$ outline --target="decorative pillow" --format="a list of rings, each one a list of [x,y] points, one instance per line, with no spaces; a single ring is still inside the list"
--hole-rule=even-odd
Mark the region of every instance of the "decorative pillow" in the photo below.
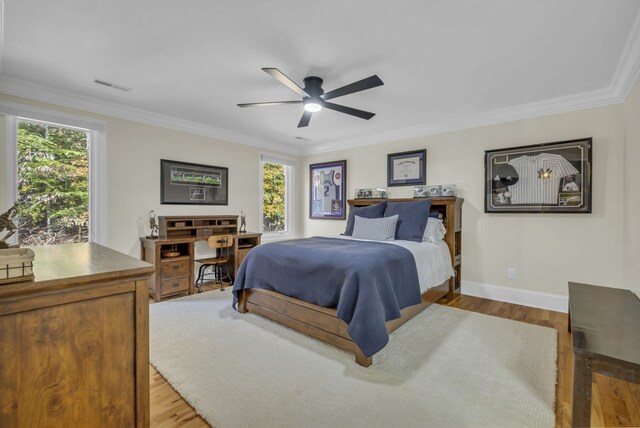
[[[398,219],[398,214],[390,217],[374,218],[371,219],[362,217],[356,215],[355,218],[352,237],[354,238],[375,240],[382,241],[395,240],[396,227]]]
[[[446,233],[446,229],[442,221],[436,218],[432,218],[430,217],[425,228],[423,237],[423,241],[438,242],[444,239]]]
[[[388,202],[383,216],[388,217],[395,215],[399,215],[396,233],[396,239],[407,240],[421,243],[427,222],[432,201],[428,198],[427,200],[412,202]]]
[[[353,232],[354,224],[354,218],[356,214],[361,217],[366,218],[379,218],[383,217],[387,203],[386,201],[374,205],[362,207],[350,207],[347,224],[344,235],[351,236]]]

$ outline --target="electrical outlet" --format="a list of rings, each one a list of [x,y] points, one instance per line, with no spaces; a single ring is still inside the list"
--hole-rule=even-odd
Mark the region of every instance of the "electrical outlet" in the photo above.
[[[516,272],[516,268],[507,268],[507,278],[511,280],[516,280],[517,277]]]

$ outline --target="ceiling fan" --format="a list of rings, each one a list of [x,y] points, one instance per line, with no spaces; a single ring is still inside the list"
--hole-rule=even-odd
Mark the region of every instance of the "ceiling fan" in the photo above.
[[[375,114],[370,112],[328,102],[328,100],[380,86],[384,84],[376,74],[369,77],[325,93],[322,87],[323,79],[315,76],[311,76],[304,78],[304,89],[302,88],[276,68],[263,68],[261,69],[286,86],[302,96],[302,100],[294,101],[284,101],[236,104],[240,107],[267,106],[272,106],[292,104],[303,104],[305,110],[298,124],[298,128],[308,126],[312,113],[320,111],[322,107],[368,120],[372,118]]]

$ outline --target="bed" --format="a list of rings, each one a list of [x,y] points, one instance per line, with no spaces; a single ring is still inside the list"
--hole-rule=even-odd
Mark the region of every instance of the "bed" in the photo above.
[[[365,367],[371,366],[373,354],[387,343],[374,338],[372,345],[361,338],[369,334],[361,328],[354,329],[354,325],[363,326],[372,330],[371,335],[376,336],[380,334],[379,318],[383,316],[382,327],[387,335],[415,316],[431,304],[444,297],[452,298],[459,289],[461,268],[460,248],[461,238],[460,220],[462,201],[461,197],[432,198],[431,211],[439,213],[447,228],[443,242],[430,245],[400,241],[380,243],[361,242],[362,247],[371,246],[372,254],[377,254],[383,246],[385,253],[399,254],[391,263],[401,263],[403,251],[413,255],[416,273],[419,278],[420,289],[395,296],[390,309],[384,307],[385,315],[358,310],[356,314],[365,314],[365,320],[357,322],[348,315],[348,323],[344,321],[346,315],[340,304],[331,305],[331,301],[318,301],[317,304],[302,300],[297,295],[295,287],[296,281],[282,280],[283,293],[270,289],[254,288],[244,275],[234,287],[234,295],[237,300],[237,310],[241,313],[251,312],[265,317],[312,336],[338,347],[355,353],[356,362]],[[299,252],[310,251],[311,245],[325,246],[330,249],[344,247],[345,254],[355,254],[353,248],[355,239],[347,237],[314,237],[299,243],[288,243],[282,246],[301,245]],[[445,263],[449,275],[442,275],[442,268],[437,272],[423,268],[424,257],[415,251],[436,254],[440,264]],[[374,199],[348,200],[351,207],[371,206],[382,201]],[[411,275],[403,277],[402,273],[410,271],[405,266],[401,269],[388,269],[400,274],[396,280],[414,281]],[[391,202],[414,202],[416,199],[387,199]],[[278,247],[265,245],[263,253],[275,251]],[[366,272],[356,272],[356,276],[364,276],[369,270],[377,267],[370,264]],[[247,259],[251,262],[251,254],[256,251],[255,258],[259,257],[258,247],[248,254]],[[282,265],[274,266],[273,272],[281,272]],[[386,277],[378,272],[372,274],[377,278]],[[316,299],[309,299],[315,301],[322,297],[321,292]],[[291,278],[295,269],[290,268]]]

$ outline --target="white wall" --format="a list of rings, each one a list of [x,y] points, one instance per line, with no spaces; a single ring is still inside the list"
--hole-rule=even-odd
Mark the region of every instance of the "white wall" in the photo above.
[[[427,184],[457,184],[459,195],[465,198],[463,209],[462,276],[465,281],[561,295],[567,295],[567,281],[573,281],[627,288],[624,240],[627,236],[623,207],[632,188],[625,193],[624,182],[637,183],[638,179],[632,174],[639,162],[634,161],[625,175],[624,159],[634,152],[637,160],[639,127],[627,130],[623,104],[489,126],[323,154],[303,158],[302,168],[307,169],[310,163],[346,159],[348,164],[347,179],[347,196],[352,199],[355,188],[386,186],[386,157],[388,153],[427,148]],[[593,212],[589,214],[484,214],[484,150],[494,149],[573,139],[593,136]],[[335,234],[344,231],[345,221],[309,220],[306,207],[303,211],[304,235]],[[413,187],[389,187],[390,197],[411,197]],[[508,267],[517,268],[517,280],[508,280],[505,273]],[[627,145],[625,139],[626,132],[636,132],[636,140]],[[305,200],[308,200],[308,178],[304,177]],[[636,122],[639,115],[637,106],[635,112]],[[640,208],[635,200],[635,213]],[[637,237],[632,247],[637,250]]]
[[[574,281],[636,289],[640,295],[640,263],[636,262],[640,249],[640,225],[637,219],[640,208],[640,194],[637,190],[637,167],[640,161],[640,83],[623,104],[435,135],[306,157],[297,161],[294,215],[294,232],[301,235],[336,234],[344,231],[345,221],[314,220],[308,219],[308,164],[318,162],[347,159],[348,198],[353,197],[354,188],[386,186],[386,155],[391,152],[427,148],[427,184],[457,184],[460,196],[465,198],[463,209],[463,280],[562,295],[566,295],[566,282]],[[27,100],[0,94],[0,99],[102,120],[107,123],[108,165],[108,246],[138,257],[138,236],[144,235],[148,210],[155,209],[160,215],[179,214],[238,214],[242,209],[247,215],[249,230],[258,228],[258,149],[247,146]],[[594,137],[593,168],[593,214],[484,214],[484,150],[586,137]],[[159,162],[161,158],[225,166],[230,168],[229,206],[176,206],[159,204]],[[0,162],[0,211],[6,210],[4,162]],[[409,186],[389,188],[391,197],[410,197],[413,189]],[[5,123],[0,119],[0,157],[5,155]],[[506,279],[506,267],[516,267],[518,276],[516,281]]]
[[[7,136],[6,129],[6,122],[4,118],[0,116],[0,186],[0,213],[4,212],[8,209],[7,204],[8,197],[7,192],[7,180],[6,161],[5,159],[7,155],[6,140]]]
[[[640,179],[639,173],[640,167],[640,82],[638,82],[625,102],[624,107],[626,122],[626,141],[624,159],[625,182],[624,191],[624,219],[623,223],[625,243],[623,253],[625,277],[625,288],[635,289],[636,294],[640,297],[640,191],[639,187]]]
[[[258,231],[259,165],[260,150],[252,147],[172,130],[32,101],[0,94],[0,100],[28,105],[86,117],[96,118],[107,122],[107,176],[108,202],[107,246],[139,258],[139,237],[148,234],[148,211],[153,209],[160,215],[239,215],[241,210],[247,214],[247,230]],[[160,159],[167,159],[229,167],[229,206],[160,205]],[[7,209],[5,161],[0,163],[0,213]],[[0,119],[0,152],[4,161],[6,140],[5,121]],[[294,218],[301,216],[294,206]]]

